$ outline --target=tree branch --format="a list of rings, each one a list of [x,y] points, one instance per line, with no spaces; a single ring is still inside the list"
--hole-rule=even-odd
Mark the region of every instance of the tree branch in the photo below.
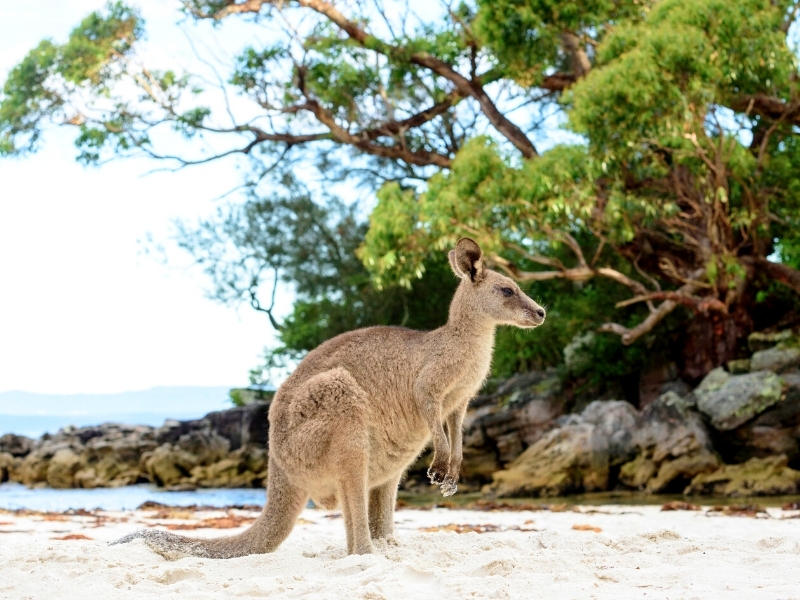
[[[787,103],[779,98],[769,96],[765,94],[755,94],[741,97],[733,101],[730,106],[733,110],[749,114],[755,114],[773,120],[783,119],[789,125],[800,125],[800,102],[795,101]]]
[[[420,126],[432,120],[442,114],[455,105],[465,97],[455,90],[447,95],[445,99],[405,119],[398,121],[389,121],[371,129],[363,131],[360,135],[372,140],[376,139],[382,136],[394,136],[402,133],[407,130]]]
[[[679,304],[686,306],[696,312],[701,312],[705,313],[711,310],[727,314],[727,309],[726,304],[715,298],[705,298],[687,295],[674,291],[659,291],[632,298],[619,302],[614,307],[621,308],[641,302],[645,302],[655,300],[671,300]]]
[[[786,265],[769,261],[765,258],[750,256],[739,257],[739,259],[743,264],[763,273],[768,277],[787,287],[796,293],[800,295],[800,271],[794,269]]]
[[[248,290],[250,297],[250,303],[253,309],[267,314],[271,324],[277,331],[281,331],[284,328],[277,322],[272,313],[275,305],[275,300],[277,287],[279,276],[279,272],[277,268],[274,268],[274,279],[271,297],[271,303],[269,308],[263,308],[257,298],[257,282],[252,283]]]
[[[324,0],[294,0],[298,5],[312,10],[324,16],[346,34],[351,39],[365,48],[400,61],[412,63],[425,68],[451,82],[462,96],[474,98],[481,107],[482,111],[493,127],[510,141],[527,159],[538,155],[536,148],[522,130],[508,119],[497,107],[485,91],[480,79],[468,79],[459,73],[449,64],[426,52],[417,52],[409,54],[406,49],[392,45],[366,32],[354,22],[349,20],[332,4]],[[187,1],[183,3],[189,12],[198,18],[209,18],[218,20],[235,13],[258,13],[265,3],[280,7],[284,2],[277,0],[247,0],[238,4],[233,0],[226,0],[226,6],[212,13],[201,12]],[[384,154],[378,154],[382,156],[395,157]]]
[[[674,300],[668,299],[663,302],[640,323],[636,326],[630,329],[616,323],[607,323],[598,328],[598,331],[603,332],[615,333],[621,337],[621,340],[624,345],[630,345],[638,339],[649,332],[680,304]],[[685,295],[691,295],[697,289],[689,283],[681,287],[674,293]]]

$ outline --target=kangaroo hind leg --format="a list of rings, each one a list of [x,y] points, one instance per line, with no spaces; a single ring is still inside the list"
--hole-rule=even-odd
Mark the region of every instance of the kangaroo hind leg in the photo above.
[[[371,541],[367,497],[367,468],[366,461],[354,461],[344,470],[340,473],[339,482],[340,493],[347,538],[348,554],[369,554],[375,552]]]
[[[370,533],[373,540],[377,539],[388,538],[394,535],[394,513],[396,502],[397,490],[399,483],[399,477],[392,477],[390,480],[370,490],[369,495],[369,523]]]

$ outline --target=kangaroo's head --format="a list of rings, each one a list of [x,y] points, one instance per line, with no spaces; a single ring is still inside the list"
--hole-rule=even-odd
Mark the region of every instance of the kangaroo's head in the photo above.
[[[456,275],[462,280],[453,303],[459,311],[467,311],[475,316],[479,315],[499,325],[511,325],[523,328],[532,328],[541,325],[545,319],[545,310],[520,290],[519,286],[511,279],[485,267],[482,258],[482,251],[476,242],[468,238],[460,238],[455,249],[449,252],[450,265]]]

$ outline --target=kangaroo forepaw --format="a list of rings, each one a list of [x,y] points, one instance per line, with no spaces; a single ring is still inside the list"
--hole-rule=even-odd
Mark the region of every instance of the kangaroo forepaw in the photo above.
[[[443,484],[447,477],[447,465],[438,465],[435,463],[430,466],[427,472],[431,484]]]
[[[443,482],[439,485],[442,495],[445,497],[449,497],[455,494],[457,490],[457,482],[454,478],[450,476],[446,476]]]

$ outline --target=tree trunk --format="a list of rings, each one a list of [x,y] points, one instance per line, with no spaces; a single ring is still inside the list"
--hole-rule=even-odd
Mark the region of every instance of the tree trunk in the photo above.
[[[696,314],[686,330],[686,338],[683,350],[683,359],[682,378],[693,384],[697,383],[709,372],[735,358],[742,344],[746,343],[747,336],[752,332],[753,324],[751,316],[744,306],[740,304],[731,307],[729,314],[714,312]]]

